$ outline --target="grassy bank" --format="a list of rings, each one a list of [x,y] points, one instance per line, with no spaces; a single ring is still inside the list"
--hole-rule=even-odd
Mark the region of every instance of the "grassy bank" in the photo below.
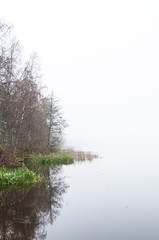
[[[30,158],[29,163],[36,165],[59,165],[66,164],[64,165],[71,164],[75,161],[74,160],[73,157],[66,154],[60,153],[56,153],[58,154],[42,155],[32,155]]]
[[[34,173],[33,171],[28,169],[29,168],[23,167],[15,169],[10,169],[5,167],[1,167],[3,168],[0,168],[0,184],[1,186],[8,185],[19,185],[30,184],[34,183],[41,182],[43,178],[39,175]]]
[[[52,165],[65,165],[74,163],[74,161],[78,161],[93,160],[93,159],[99,157],[95,154],[80,151],[66,150],[68,151],[64,151],[57,153],[53,153],[46,155],[40,155],[42,154],[35,155],[31,155],[27,163],[28,164],[33,167],[33,166]],[[17,166],[17,168],[1,167],[0,170],[0,186],[17,185],[23,185],[35,183],[40,182],[45,179],[42,176],[36,173],[32,170],[29,170],[23,163],[23,167],[21,167]],[[22,162],[21,160],[19,163]]]
[[[19,185],[36,184],[34,183],[42,182],[44,179],[44,177],[39,174],[35,173],[33,170],[29,170],[24,164],[22,167],[17,166],[16,168],[2,167],[0,169],[0,186],[4,186]],[[62,153],[57,153],[59,154],[41,155],[34,155],[30,156],[28,164],[31,165],[33,164],[34,166],[43,165],[57,165],[68,164],[72,164],[74,161],[73,157],[71,157],[67,155]]]

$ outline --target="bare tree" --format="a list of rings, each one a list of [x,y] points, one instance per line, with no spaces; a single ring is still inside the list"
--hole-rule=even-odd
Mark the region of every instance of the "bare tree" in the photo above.
[[[61,137],[63,130],[67,125],[66,126],[66,122],[63,118],[61,112],[61,108],[58,103],[58,101],[53,92],[52,92],[48,98],[47,101],[47,120],[48,136],[47,145],[49,149],[53,149],[53,148],[58,146],[60,144],[61,138]]]
[[[33,54],[29,61],[24,64],[21,55],[21,49],[19,44],[11,34],[11,28],[5,24],[0,23],[0,143],[7,148],[8,155],[8,159],[13,159],[20,150],[23,152],[26,148],[28,152],[33,151],[39,151],[43,149],[51,149],[59,144],[63,130],[66,124],[62,116],[58,102],[53,93],[52,93],[47,97],[43,97],[39,82],[40,78],[37,56]]]

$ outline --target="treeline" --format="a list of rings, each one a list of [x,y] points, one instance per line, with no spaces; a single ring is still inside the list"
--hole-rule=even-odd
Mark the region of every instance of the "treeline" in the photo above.
[[[66,125],[64,120],[62,117],[58,103],[52,92],[48,97],[42,95],[42,87],[40,83],[40,74],[37,55],[33,54],[27,62],[24,62],[20,45],[14,36],[13,27],[1,22],[0,23],[0,163],[13,163],[16,157],[24,155],[33,152],[40,152],[53,151],[60,143],[61,137],[63,130]]]

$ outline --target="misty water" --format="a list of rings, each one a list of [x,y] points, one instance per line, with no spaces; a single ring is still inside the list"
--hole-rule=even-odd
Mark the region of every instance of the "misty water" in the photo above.
[[[50,179],[50,183],[46,183],[23,190],[19,189],[10,189],[1,191],[0,198],[0,239],[17,240],[45,239],[49,240],[53,239],[58,240],[66,239],[73,240],[89,239],[94,240],[100,239],[101,240],[115,240],[120,239],[125,240],[132,239],[157,240],[159,237],[159,230],[158,226],[159,218],[159,190],[158,186],[159,178],[157,145],[135,144],[130,146],[129,143],[120,143],[117,145],[109,145],[109,147],[102,148],[98,158],[91,161],[76,162],[75,164],[71,165],[55,167],[44,167],[43,171],[46,177]]]
[[[73,165],[43,169],[46,176],[51,179],[50,183],[32,187],[22,191],[18,189],[10,189],[0,192],[0,240],[30,240],[34,239],[61,240],[159,240],[159,110],[159,27],[159,1],[147,1],[141,0],[129,1],[123,0],[101,1],[49,1],[32,1],[28,0],[24,10],[24,2],[5,0],[0,6],[1,17],[14,24],[19,38],[25,50],[24,55],[28,58],[32,52],[38,52],[44,83],[50,90],[54,90],[63,109],[64,117],[68,122],[69,126],[66,130],[66,146],[96,152],[100,157],[92,161],[77,162]]]

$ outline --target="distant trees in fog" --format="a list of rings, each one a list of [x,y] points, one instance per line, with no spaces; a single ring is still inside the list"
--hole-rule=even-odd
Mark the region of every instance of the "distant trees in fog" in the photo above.
[[[33,54],[28,61],[24,63],[19,42],[15,40],[13,33],[13,27],[1,22],[0,23],[0,145],[0,161],[12,161],[16,155],[31,152],[35,152],[51,150],[60,143],[61,136],[63,129],[66,125],[64,120],[62,117],[58,103],[53,93],[44,97],[42,93],[42,88],[40,84],[40,75],[37,56]]]

